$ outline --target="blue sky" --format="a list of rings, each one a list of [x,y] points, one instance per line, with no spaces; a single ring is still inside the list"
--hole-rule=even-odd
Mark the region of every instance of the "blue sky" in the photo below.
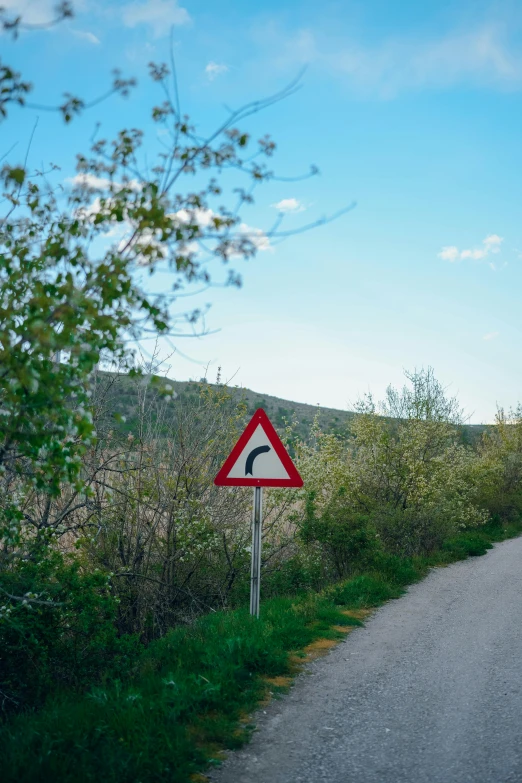
[[[75,18],[50,31],[23,34],[15,44],[2,39],[3,55],[35,83],[34,102],[55,103],[66,89],[90,97],[102,93],[115,66],[141,81],[131,100],[111,99],[65,129],[56,115],[28,110],[13,112],[10,122],[2,126],[2,149],[17,141],[23,155],[37,115],[39,120],[30,154],[34,166],[50,160],[60,165],[63,179],[73,175],[75,153],[87,150],[94,123],[99,120],[107,133],[129,124],[143,125],[152,94],[144,75],[149,59],[167,60],[172,24],[183,107],[202,128],[213,128],[229,107],[279,90],[307,65],[300,92],[247,122],[254,134],[271,133],[278,145],[274,166],[281,175],[297,175],[315,163],[321,176],[298,183],[273,182],[261,188],[244,216],[249,225],[269,228],[283,200],[286,228],[297,228],[356,201],[356,208],[335,222],[295,236],[258,254],[255,260],[239,264],[244,288],[206,292],[204,301],[213,302],[206,324],[217,332],[199,340],[185,340],[169,361],[171,378],[201,377],[208,362],[210,380],[221,365],[223,377],[261,392],[325,406],[348,408],[368,389],[380,399],[387,384],[401,385],[403,369],[429,365],[460,399],[474,422],[492,421],[497,403],[509,407],[521,399],[522,181],[522,5],[518,2],[418,2],[383,0],[328,2],[258,0],[145,0],[110,2],[81,0]],[[1,3],[36,23],[50,17],[53,2],[5,0]]]

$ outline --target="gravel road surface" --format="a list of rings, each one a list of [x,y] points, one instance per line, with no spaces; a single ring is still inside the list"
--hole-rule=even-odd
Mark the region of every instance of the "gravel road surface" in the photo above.
[[[522,783],[522,537],[496,545],[488,554],[433,571],[424,581],[411,587],[405,596],[382,607],[367,622],[365,628],[355,630],[327,656],[311,664],[286,697],[276,700],[254,717],[258,728],[249,745],[232,755],[210,777],[216,783],[458,783]]]

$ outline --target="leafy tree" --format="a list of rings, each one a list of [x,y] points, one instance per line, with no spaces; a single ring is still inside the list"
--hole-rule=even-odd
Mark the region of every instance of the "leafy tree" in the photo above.
[[[407,555],[431,552],[458,529],[483,523],[488,517],[488,511],[479,505],[477,459],[473,451],[461,445],[459,427],[463,415],[455,398],[450,398],[430,368],[405,374],[409,384],[400,391],[388,387],[385,402],[377,406],[370,395],[358,403],[357,414],[350,423],[349,440],[321,431],[316,423],[311,443],[298,445],[299,470],[305,479],[301,527],[305,539],[310,542],[314,538],[339,570],[339,562],[346,571],[350,550],[354,556],[360,541],[371,540],[371,528],[376,531],[385,547],[392,552]],[[345,556],[341,542],[345,540]]]
[[[481,505],[489,511],[497,522],[506,522],[517,520],[522,512],[522,407],[520,403],[514,410],[507,411],[500,407],[497,412],[495,426],[485,432],[478,449],[477,480],[479,487]]]
[[[145,134],[137,127],[124,128],[112,139],[95,139],[89,152],[78,154],[75,186],[65,195],[51,170],[44,172],[30,171],[25,160],[4,163],[0,173],[5,207],[0,223],[0,470],[11,489],[17,488],[12,501],[4,501],[2,535],[9,546],[17,546],[23,513],[15,494],[25,485],[58,494],[63,482],[82,484],[82,457],[96,435],[89,404],[89,378],[102,356],[117,362],[121,368],[133,368],[126,344],[152,332],[172,337],[198,329],[199,309],[175,314],[173,306],[195,284],[211,285],[214,278],[212,261],[228,265],[235,259],[252,257],[268,239],[266,234],[242,223],[241,207],[252,202],[254,187],[275,177],[268,165],[276,146],[267,135],[255,142],[238,124],[296,90],[296,83],[265,100],[255,101],[231,113],[205,138],[181,111],[174,65],[150,63],[149,73],[163,99],[151,108],[152,121],[164,131],[165,146],[152,167],[144,165]],[[7,120],[14,105],[27,106],[32,86],[5,63],[0,68],[0,118]],[[97,102],[66,94],[62,105],[54,107],[67,123]],[[158,270],[171,272],[171,291],[161,295],[151,295],[146,280]],[[116,92],[128,97],[135,82],[117,73],[107,96]],[[0,16],[5,31],[16,37],[25,24],[21,17],[9,17],[5,11]],[[73,15],[71,3],[62,3],[50,25]],[[241,277],[229,268],[226,283],[239,286]],[[231,191],[224,191],[222,178],[231,183]],[[280,234],[277,223],[270,234]]]
[[[327,504],[321,503],[319,512],[316,503],[316,495],[314,491],[307,493],[304,518],[299,527],[299,536],[305,544],[315,544],[319,546],[326,561],[325,566],[332,566],[333,576],[337,579],[343,579],[350,575],[354,568],[361,568],[371,560],[378,550],[378,543],[375,532],[367,515],[354,508],[346,494],[345,488],[341,486],[335,496],[329,499]]]
[[[355,451],[356,498],[361,507],[371,512],[376,525],[385,542],[391,549],[405,554],[428,553],[440,545],[445,538],[461,528],[483,523],[487,517],[477,506],[477,485],[472,479],[475,456],[461,444],[459,425],[462,421],[462,412],[456,399],[448,396],[445,389],[436,379],[432,368],[404,373],[411,384],[398,391],[389,386],[384,403],[377,407],[369,396],[361,402],[351,428]]]

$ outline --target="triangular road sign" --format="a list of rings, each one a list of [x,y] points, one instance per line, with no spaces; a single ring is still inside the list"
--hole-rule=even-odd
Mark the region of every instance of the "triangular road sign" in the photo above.
[[[264,410],[260,408],[256,411],[213,482],[219,486],[241,486],[302,487],[303,481],[268,417]]]

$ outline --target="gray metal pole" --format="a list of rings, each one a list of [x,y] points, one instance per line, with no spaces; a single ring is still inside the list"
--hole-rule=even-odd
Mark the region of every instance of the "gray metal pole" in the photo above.
[[[259,618],[260,594],[261,543],[262,541],[262,503],[263,491],[262,487],[254,487],[254,502],[252,532],[252,550],[251,573],[250,613],[250,614]]]

